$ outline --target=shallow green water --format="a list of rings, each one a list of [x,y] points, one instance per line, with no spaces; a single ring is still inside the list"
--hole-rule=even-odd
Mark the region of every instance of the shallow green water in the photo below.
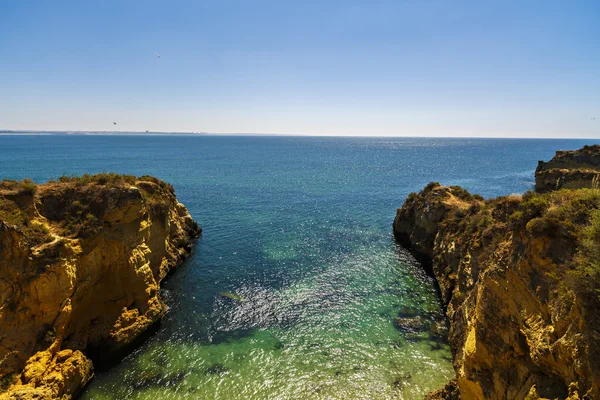
[[[152,340],[141,352],[99,379],[83,398],[96,399],[125,397],[137,399],[221,398],[363,398],[367,399],[420,398],[428,391],[444,384],[452,374],[448,346],[431,339],[428,331],[404,334],[394,326],[394,319],[403,308],[414,308],[435,313],[440,306],[430,282],[402,251],[378,254],[375,244],[361,246],[347,254],[307,272],[304,276],[278,288],[265,287],[256,282],[236,287],[234,292],[241,300],[220,296],[214,302],[212,315],[193,313],[187,316],[187,323],[200,325],[212,319],[212,333],[205,342],[183,337],[169,338],[165,334],[159,335],[164,340]],[[118,386],[114,385],[117,375],[122,380]]]
[[[429,326],[398,329],[394,320],[401,314],[420,315],[423,325],[431,325],[441,317],[441,309],[432,282],[410,256],[395,244],[390,228],[396,211],[410,192],[420,190],[431,180],[460,185],[485,197],[524,191],[532,186],[537,159],[550,159],[556,149],[578,148],[590,141],[517,140],[239,137],[0,136],[0,177],[19,179],[30,177],[39,182],[65,175],[111,171],[137,175],[153,174],[173,184],[178,196],[205,230],[191,258],[164,284],[163,294],[170,308],[158,333],[116,367],[97,374],[82,397],[87,399],[422,399],[424,394],[443,385],[453,374],[448,346],[431,337]]]

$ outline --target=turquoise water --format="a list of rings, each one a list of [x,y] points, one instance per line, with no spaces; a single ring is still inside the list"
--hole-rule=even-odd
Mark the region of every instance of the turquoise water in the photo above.
[[[408,254],[394,243],[390,227],[397,209],[411,191],[416,191],[432,180],[459,185],[488,197],[531,189],[537,160],[551,158],[557,149],[574,149],[593,142],[578,140],[517,140],[245,137],[133,136],[33,136],[0,136],[0,177],[15,179],[30,177],[39,182],[65,175],[111,171],[137,175],[152,174],[173,184],[179,198],[205,230],[191,258],[165,283],[163,293],[170,308],[158,333],[117,366],[98,374],[82,397],[88,399],[421,399],[426,392],[442,386],[453,375],[449,347],[425,329],[399,330],[393,322],[400,313],[418,314],[427,323],[439,322],[441,308],[432,282]]]

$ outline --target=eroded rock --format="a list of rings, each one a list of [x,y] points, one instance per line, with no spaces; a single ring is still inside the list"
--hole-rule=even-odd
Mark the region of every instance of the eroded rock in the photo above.
[[[189,255],[193,238],[202,232],[184,207],[178,203],[171,186],[151,177],[137,178],[112,174],[68,178],[24,190],[23,185],[5,181],[0,184],[0,377],[16,377],[2,398],[35,399],[69,398],[77,393],[93,375],[92,362],[86,356],[101,354],[106,358],[117,356],[142,337],[149,329],[160,321],[166,309],[160,296],[159,285],[166,275]]]
[[[525,399],[531,392],[540,398],[600,398],[600,322],[597,292],[600,287],[597,273],[590,269],[600,252],[600,243],[589,239],[600,221],[595,215],[600,212],[600,196],[595,189],[553,191],[546,194],[529,193],[522,197],[516,195],[483,201],[477,197],[464,194],[462,189],[431,184],[418,194],[411,194],[397,214],[394,224],[394,233],[398,240],[423,260],[439,284],[450,325],[448,337],[453,353],[456,381],[428,398],[461,399]]]

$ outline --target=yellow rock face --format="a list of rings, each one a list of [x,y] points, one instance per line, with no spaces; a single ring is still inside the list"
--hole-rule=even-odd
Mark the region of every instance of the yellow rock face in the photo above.
[[[92,363],[81,351],[63,350],[53,355],[50,351],[44,351],[37,353],[29,359],[20,378],[6,393],[0,394],[0,400],[17,399],[70,399],[93,377],[93,368]]]
[[[110,358],[123,351],[150,327],[159,322],[166,309],[160,297],[159,286],[162,279],[189,255],[193,238],[199,235],[201,231],[167,185],[157,180],[143,181],[100,183],[93,180],[83,183],[75,180],[38,186],[34,197],[19,204],[19,190],[0,190],[0,198],[6,206],[11,199],[28,219],[21,225],[5,221],[0,212],[0,377],[6,393],[1,398],[40,399],[69,398],[91,379],[93,372],[92,363],[86,356],[96,359]],[[34,225],[44,232],[32,246],[31,229]]]
[[[415,252],[427,265],[438,280],[450,323],[449,339],[453,350],[456,383],[451,383],[450,388],[458,387],[458,391],[446,389],[430,394],[432,399],[462,399],[553,399],[600,398],[599,338],[594,320],[597,310],[591,309],[591,303],[564,282],[578,262],[579,234],[584,225],[572,223],[575,216],[584,222],[589,214],[600,208],[599,195],[591,190],[567,191],[538,195],[526,204],[519,195],[484,202],[459,188],[431,184],[420,193],[411,195],[397,214],[393,231],[401,243]],[[541,204],[537,220],[530,224],[523,215],[533,204]],[[456,196],[468,203],[468,207],[454,205]]]
[[[557,151],[553,159],[547,162],[539,161],[535,174],[535,191],[542,193],[561,189],[596,188],[600,185],[600,145],[594,145],[592,146],[585,146],[581,149],[572,151]]]

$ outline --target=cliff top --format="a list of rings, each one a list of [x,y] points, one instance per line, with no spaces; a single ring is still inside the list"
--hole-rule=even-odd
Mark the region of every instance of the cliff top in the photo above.
[[[522,195],[510,195],[482,201],[459,187],[442,186],[435,182],[427,185],[421,192],[410,194],[394,220],[394,234],[401,244],[410,249],[436,279],[451,322],[450,337],[461,395],[465,398],[524,398],[518,392],[524,389],[539,392],[541,398],[565,398],[571,389],[577,389],[594,399],[600,387],[600,335],[600,192],[598,188],[563,189],[540,193],[529,191]]]
[[[93,377],[93,366],[117,361],[147,336],[160,321],[167,309],[159,290],[160,282],[191,253],[193,239],[200,235],[201,229],[189,214],[185,206],[177,201],[171,185],[149,176],[137,177],[110,173],[77,177],[65,177],[39,185],[28,179],[19,182],[6,180],[0,182],[0,361],[0,399],[71,399]]]
[[[579,150],[567,151],[557,151],[555,156],[549,162],[539,161],[535,174],[536,181],[535,190],[541,193],[563,189],[594,188],[596,189],[600,187],[600,145],[593,145],[591,146],[585,146]]]
[[[24,233],[28,245],[33,246],[51,241],[58,236],[70,238],[87,237],[101,228],[104,223],[110,222],[110,213],[131,200],[140,199],[150,207],[166,207],[168,203],[174,199],[174,188],[169,184],[154,177],[148,176],[137,177],[112,173],[102,173],[97,175],[64,176],[44,184],[36,184],[30,178],[22,181],[6,180],[0,181],[0,225],[9,226]]]
[[[600,170],[600,145],[587,145],[578,150],[559,150],[551,160],[547,162],[542,161],[538,161],[538,166],[536,172],[553,169],[569,169],[592,170],[596,171]]]

